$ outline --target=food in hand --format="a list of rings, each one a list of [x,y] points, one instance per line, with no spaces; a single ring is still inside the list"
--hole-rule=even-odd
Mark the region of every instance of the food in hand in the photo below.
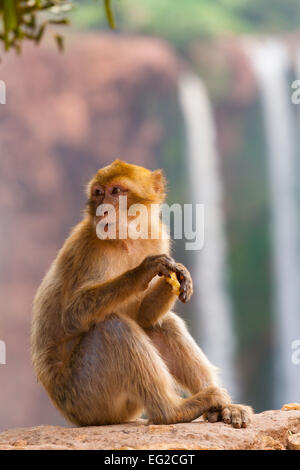
[[[178,280],[175,272],[170,272],[170,278],[166,278],[166,280],[172,287],[174,295],[175,293],[178,297],[180,293],[180,284]]]

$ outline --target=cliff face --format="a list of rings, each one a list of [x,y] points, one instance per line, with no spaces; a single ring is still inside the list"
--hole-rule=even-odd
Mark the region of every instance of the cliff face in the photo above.
[[[248,429],[236,429],[222,423],[208,423],[198,420],[191,423],[185,423],[173,425],[148,425],[142,420],[122,425],[79,428],[64,428],[56,426],[41,426],[33,428],[8,430],[0,435],[0,450],[27,449],[45,449],[49,450],[62,449],[79,449],[86,450],[90,449],[123,450],[129,449],[200,450],[239,450],[243,449],[252,450],[271,450],[300,449],[300,411],[268,411],[254,416],[253,422]]]
[[[58,424],[63,422],[50,404],[41,387],[37,385],[30,361],[29,336],[32,298],[40,281],[72,225],[79,221],[85,200],[84,186],[88,180],[100,167],[117,158],[154,168],[160,165],[159,157],[165,133],[165,123],[155,118],[152,108],[157,101],[163,103],[175,98],[177,59],[167,45],[158,40],[139,38],[123,38],[93,35],[69,39],[66,54],[59,54],[53,45],[25,49],[20,57],[8,55],[1,65],[1,78],[7,85],[7,105],[1,106],[0,123],[0,316],[0,339],[7,343],[7,365],[0,365],[0,428],[41,423]]]

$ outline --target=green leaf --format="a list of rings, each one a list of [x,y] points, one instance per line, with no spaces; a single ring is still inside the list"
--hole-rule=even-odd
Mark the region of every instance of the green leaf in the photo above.
[[[3,5],[3,13],[4,33],[5,45],[5,49],[8,50],[10,46],[9,35],[10,31],[11,31],[17,28],[18,24],[16,5],[15,0],[4,0]]]
[[[116,26],[113,15],[111,7],[110,0],[104,0],[105,9],[107,20],[111,29],[115,29],[116,27]]]
[[[17,14],[15,0],[4,0],[4,21],[5,29],[7,33],[16,28],[18,24],[17,18]]]

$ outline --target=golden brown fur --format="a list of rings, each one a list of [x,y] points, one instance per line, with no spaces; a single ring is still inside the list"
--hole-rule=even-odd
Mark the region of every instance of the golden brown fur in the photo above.
[[[181,319],[171,311],[176,298],[169,283],[164,278],[172,271],[176,272],[181,288],[180,300],[187,302],[192,294],[192,281],[187,269],[169,256],[169,245],[167,240],[101,240],[97,237],[95,227],[96,208],[104,202],[112,203],[118,211],[117,193],[126,193],[129,206],[136,201],[146,204],[163,202],[165,195],[165,181],[161,170],[155,172],[119,161],[99,171],[88,185],[88,203],[85,217],[73,230],[55,259],[37,292],[34,302],[32,328],[32,351],[33,363],[39,380],[46,389],[54,404],[68,420],[80,425],[95,425],[125,422],[139,416],[144,409],[153,423],[173,423],[193,420],[205,413],[210,422],[221,418],[237,427],[246,426],[250,419],[251,408],[240,405],[231,405],[228,394],[217,386],[215,370],[191,337]],[[182,400],[176,391],[176,383],[193,395]]]

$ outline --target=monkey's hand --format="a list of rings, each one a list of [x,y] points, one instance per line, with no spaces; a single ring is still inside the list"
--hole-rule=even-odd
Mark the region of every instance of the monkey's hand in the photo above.
[[[190,300],[191,297],[193,293],[193,282],[190,274],[188,270],[185,266],[180,263],[175,263],[174,261],[175,265],[175,271],[177,278],[178,281],[180,285],[179,290],[179,295],[178,297],[181,302],[185,303]]]
[[[182,302],[188,301],[192,294],[193,290],[192,279],[187,269],[182,265],[176,262],[170,257],[166,255],[148,256],[135,270],[136,274],[135,278],[138,282],[139,288],[146,289],[149,283],[156,275],[163,276],[162,279],[152,285],[141,303],[137,317],[137,322],[144,328],[150,328],[164,315],[172,309],[177,295]],[[179,284],[179,293],[175,293],[172,285],[170,285],[171,275],[176,277],[175,282]]]
[[[168,283],[172,285],[174,292],[183,303],[189,301],[193,293],[193,282],[190,274],[188,270],[184,265],[180,263],[176,263],[172,258],[169,258],[172,266],[172,270],[176,276],[178,283],[178,288],[177,286],[177,282],[172,279],[173,276],[171,274],[171,279],[169,278],[166,279]]]
[[[171,279],[171,275],[170,272],[176,272],[175,268],[175,264],[174,260],[164,253],[159,255],[155,255],[146,257],[140,265],[136,269],[139,274],[139,278],[141,279],[143,284],[143,288],[146,289],[149,283],[156,275],[160,276],[164,276],[169,279]]]
[[[141,274],[143,281],[145,290],[150,282],[156,275],[165,276],[169,281],[171,278],[170,272],[174,272],[180,285],[179,289],[179,293],[178,297],[183,303],[187,302],[190,298],[193,292],[193,284],[191,276],[189,272],[185,266],[180,263],[176,263],[174,259],[165,254],[159,255],[150,256],[146,257],[142,263],[137,268]]]

